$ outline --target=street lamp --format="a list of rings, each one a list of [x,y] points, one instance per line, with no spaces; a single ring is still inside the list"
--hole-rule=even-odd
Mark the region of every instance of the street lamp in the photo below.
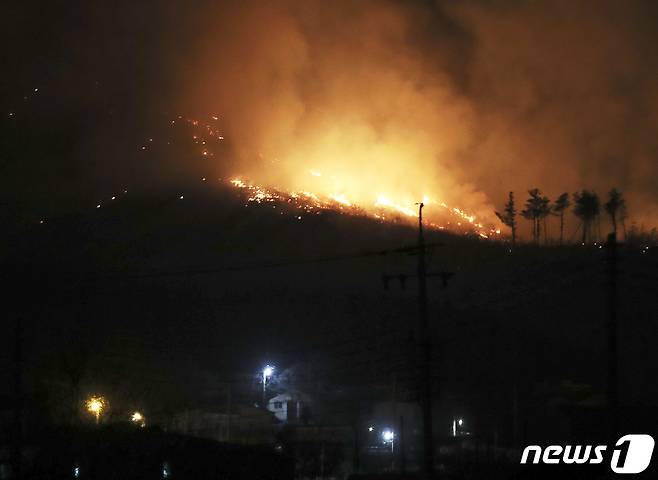
[[[101,396],[91,396],[85,403],[87,409],[95,418],[96,424],[99,424],[101,416],[103,412],[107,407],[107,402],[105,398]]]
[[[145,417],[138,411],[136,411],[132,413],[131,417],[131,421],[141,427],[145,427]]]
[[[263,368],[262,373],[263,395],[263,404],[264,408],[267,408],[266,399],[266,388],[268,379],[273,375],[274,371],[274,367],[268,364]]]
[[[382,432],[382,438],[385,444],[386,443],[390,443],[391,445],[391,452],[395,451],[394,450],[394,448],[395,434],[393,430],[387,429]]]
[[[268,378],[271,377],[274,371],[274,367],[269,365],[266,365],[263,369],[262,376],[263,374],[263,383],[265,384]]]
[[[452,426],[452,437],[456,437],[458,433],[458,430],[460,430],[464,423],[462,418],[458,418],[460,419],[453,419]],[[457,428],[460,427],[459,429]]]

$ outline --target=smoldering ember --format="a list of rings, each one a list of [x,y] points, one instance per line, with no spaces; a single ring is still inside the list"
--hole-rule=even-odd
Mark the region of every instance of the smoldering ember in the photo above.
[[[461,479],[610,478],[620,472],[655,479],[654,441],[658,428],[658,290],[658,3],[650,0],[407,0],[249,0],[50,2],[22,1],[2,5],[0,98],[1,266],[4,296],[0,340],[0,479]]]

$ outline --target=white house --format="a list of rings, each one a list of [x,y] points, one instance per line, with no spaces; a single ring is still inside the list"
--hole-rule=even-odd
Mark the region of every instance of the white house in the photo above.
[[[277,419],[285,423],[304,423],[308,416],[309,398],[305,395],[297,393],[289,393],[285,392],[270,399],[267,405],[267,409],[274,414]]]

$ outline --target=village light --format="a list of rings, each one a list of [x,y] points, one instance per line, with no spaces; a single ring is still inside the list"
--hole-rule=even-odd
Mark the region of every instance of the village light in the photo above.
[[[269,378],[273,375],[274,371],[274,367],[270,365],[266,365],[263,369],[262,371],[262,375],[263,391],[265,391],[266,385]]]
[[[391,447],[391,453],[394,453],[395,438],[395,434],[393,430],[387,429],[382,432],[382,438],[385,444],[386,443],[390,443]]]
[[[96,423],[97,425],[100,421],[100,417],[107,406],[107,402],[104,397],[100,396],[92,396],[86,401],[85,405],[87,409],[90,413],[94,415]]]
[[[458,427],[462,427],[464,422],[462,418],[458,418],[460,419],[453,419],[452,426],[452,437],[456,437],[459,432],[458,431]]]
[[[145,416],[138,411],[136,411],[132,413],[131,417],[131,421],[141,427],[145,426]]]
[[[268,364],[263,368],[262,373],[262,379],[263,389],[262,393],[263,399],[263,406],[266,407],[266,391],[267,383],[268,379],[272,376],[274,371],[274,367]]]

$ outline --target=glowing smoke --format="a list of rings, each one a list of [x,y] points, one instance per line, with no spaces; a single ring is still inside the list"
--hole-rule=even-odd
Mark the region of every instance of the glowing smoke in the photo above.
[[[56,125],[68,125],[67,118],[83,117],[82,132],[72,132],[74,155],[59,156],[68,168],[60,168],[44,154],[34,154],[39,174],[21,170],[25,162],[10,163],[6,188],[19,196],[40,186],[33,179],[48,177],[54,194],[92,184],[99,191],[141,179],[148,185],[178,178],[183,171],[192,176],[209,175],[212,169],[290,190],[311,190],[355,203],[369,203],[382,195],[398,203],[416,202],[423,194],[490,219],[494,204],[499,207],[511,189],[522,202],[526,188],[539,187],[550,197],[587,187],[603,194],[614,185],[627,194],[631,219],[658,224],[658,82],[658,3],[645,1],[589,0],[561,1],[342,0],[216,1],[183,2],[159,1],[79,4],[73,16],[54,6],[44,14],[42,5],[24,4],[22,15],[8,15],[3,26],[7,45],[21,45],[5,79],[20,92],[40,86],[39,97],[56,96]],[[206,118],[215,113],[230,151],[196,161],[162,150],[149,156],[124,154],[142,139],[156,136],[153,147],[166,140],[151,131],[151,113]],[[47,63],[24,61],[31,57],[48,59]],[[14,98],[6,106],[15,110]]]
[[[647,42],[647,37],[655,36],[643,5],[593,2],[518,2],[513,5],[488,2],[400,2],[388,1],[330,2],[241,2],[227,4],[210,14],[195,61],[193,80],[187,88],[181,104],[220,112],[237,161],[229,168],[258,180],[293,189],[309,189],[364,204],[383,194],[411,204],[427,194],[491,220],[492,203],[501,203],[507,190],[523,191],[537,185],[552,196],[588,186],[604,194],[613,184],[628,192],[634,217],[656,218],[657,190],[655,172],[658,94],[649,74],[656,71],[655,42]]]

